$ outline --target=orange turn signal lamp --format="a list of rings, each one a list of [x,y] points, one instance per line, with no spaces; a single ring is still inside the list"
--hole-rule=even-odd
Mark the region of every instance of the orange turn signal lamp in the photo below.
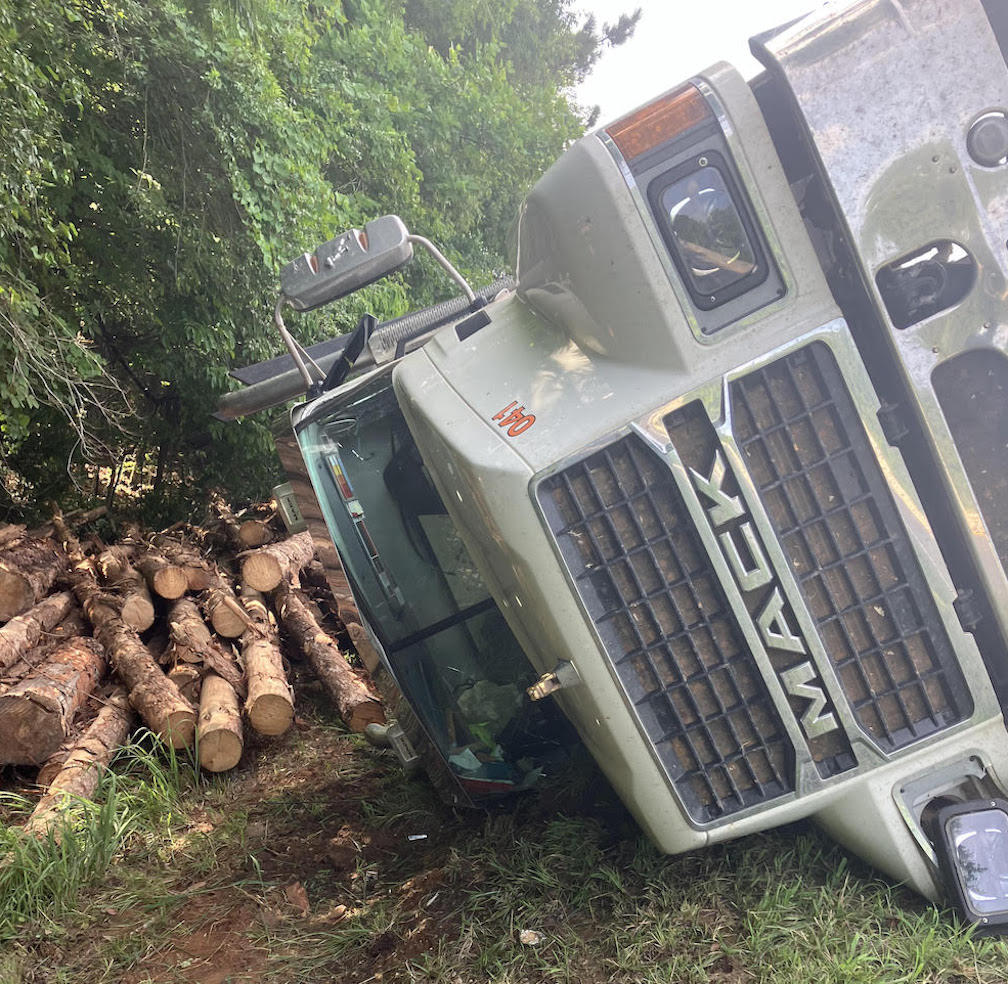
[[[712,111],[701,93],[693,84],[688,84],[663,96],[606,128],[606,132],[629,163],[646,152],[713,116]]]

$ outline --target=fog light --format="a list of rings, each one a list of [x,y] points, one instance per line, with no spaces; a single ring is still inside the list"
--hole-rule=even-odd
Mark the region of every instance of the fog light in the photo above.
[[[949,806],[938,811],[935,842],[948,896],[964,921],[977,925],[979,933],[1008,933],[1008,802],[1001,800],[978,800]]]

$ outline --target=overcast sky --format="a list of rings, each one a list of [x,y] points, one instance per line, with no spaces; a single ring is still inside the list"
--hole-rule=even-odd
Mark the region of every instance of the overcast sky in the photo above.
[[[599,23],[616,21],[621,13],[630,12],[639,6],[644,10],[634,36],[620,47],[604,53],[590,76],[578,89],[579,102],[588,106],[598,104],[601,108],[600,124],[612,120],[721,59],[729,61],[748,78],[757,73],[759,65],[748,52],[748,37],[781,25],[815,8],[821,0],[581,0],[582,11],[594,13]]]

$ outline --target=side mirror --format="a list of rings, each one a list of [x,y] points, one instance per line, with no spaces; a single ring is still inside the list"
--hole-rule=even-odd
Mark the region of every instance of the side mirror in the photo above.
[[[413,250],[406,227],[398,216],[387,215],[366,224],[363,231],[353,229],[321,245],[312,253],[305,253],[284,267],[281,272],[281,291],[296,310],[308,311],[347,295],[397,270],[412,259]]]

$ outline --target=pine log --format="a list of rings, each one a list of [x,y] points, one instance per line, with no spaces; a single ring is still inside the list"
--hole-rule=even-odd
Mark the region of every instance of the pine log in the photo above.
[[[92,795],[104,770],[108,765],[114,753],[125,741],[133,727],[134,717],[125,688],[117,687],[107,699],[104,705],[67,758],[62,768],[53,780],[47,793],[41,798],[26,825],[26,830],[42,838],[51,830],[62,808],[79,799],[87,799]]]
[[[290,578],[312,559],[314,547],[310,532],[305,531],[280,542],[262,547],[249,553],[242,561],[242,582],[259,591],[266,592],[275,590],[285,578]]]
[[[182,567],[172,564],[164,557],[148,551],[137,560],[136,566],[145,579],[151,591],[163,598],[173,600],[181,597],[188,589],[188,579]]]
[[[239,763],[243,749],[243,735],[239,699],[230,683],[214,673],[209,673],[203,681],[200,697],[200,712],[197,741],[198,754],[200,765],[209,771],[218,772],[229,770]]]
[[[303,600],[288,582],[284,580],[277,589],[275,595],[277,614],[289,633],[293,636],[332,699],[347,726],[355,732],[363,732],[368,723],[383,723],[385,719],[380,701],[366,683],[351,669],[337,645],[320,627]]]
[[[238,526],[238,538],[243,545],[243,549],[256,548],[268,544],[274,539],[272,531],[266,522],[256,519],[245,519]]]
[[[174,664],[167,671],[168,678],[175,683],[184,697],[196,706],[199,705],[201,683],[203,675],[198,667],[192,664],[183,662]]]
[[[171,642],[171,651],[176,662],[200,663],[225,679],[239,693],[244,695],[245,689],[242,671],[232,652],[212,636],[194,602],[187,598],[181,598],[173,604],[168,617],[168,625]]]
[[[58,749],[69,733],[74,716],[84,703],[106,671],[106,658],[101,646],[93,639],[76,637],[61,644],[42,665],[0,696],[0,764],[40,765]]]
[[[102,550],[95,561],[95,565],[101,578],[104,583],[114,582],[122,576],[126,568],[130,566],[136,551],[134,544],[117,544]]]
[[[94,720],[100,708],[104,703],[104,697],[99,701],[97,694],[93,694],[75,717],[70,732],[57,751],[53,753],[39,769],[36,778],[36,786],[43,790],[47,788],[62,768],[73,749],[80,740],[86,730]]]
[[[120,614],[124,622],[141,633],[152,626],[155,619],[155,608],[145,578],[129,563],[130,549],[122,545],[104,550],[97,559],[96,564],[105,584],[119,594],[122,599]]]
[[[0,554],[0,622],[5,622],[35,605],[48,594],[56,579],[67,567],[67,558],[63,550],[52,540],[26,537],[10,546]]]
[[[212,559],[203,556],[193,548],[161,536],[157,541],[158,546],[169,560],[185,570],[190,592],[206,592],[202,599],[203,609],[215,632],[226,638],[238,638],[248,627],[248,619],[228,582]]]
[[[247,616],[230,587],[225,584],[217,584],[210,588],[205,597],[204,606],[213,628],[221,636],[231,639],[238,639],[248,628],[249,624]]]
[[[0,549],[5,548],[21,538],[25,533],[26,527],[22,524],[5,524],[0,530]]]
[[[0,628],[0,670],[7,668],[34,646],[69,613],[73,603],[71,592],[65,591],[49,596],[28,611],[15,617]]]
[[[273,539],[273,534],[266,522],[254,519],[240,521],[225,501],[218,499],[212,505],[218,519],[220,533],[232,550],[239,552],[265,545]]]
[[[125,624],[106,594],[97,586],[93,566],[84,556],[79,543],[56,517],[55,522],[61,538],[67,545],[73,564],[71,575],[72,588],[94,629],[95,636],[104,647],[115,671],[128,689],[130,702],[154,733],[177,748],[191,745],[195,731],[195,712],[159,667],[134,630]]]
[[[277,736],[288,730],[294,719],[294,694],[287,680],[275,630],[270,621],[269,613],[262,595],[243,585],[242,602],[253,624],[241,637],[242,657],[246,669],[247,689],[244,712],[255,731],[264,736]]]
[[[373,669],[379,663],[379,657],[367,632],[363,627],[360,615],[339,557],[334,548],[330,547],[319,551],[323,562],[313,562],[306,566],[306,572],[316,585],[327,587],[336,605],[337,616],[365,665]]]
[[[108,511],[108,505],[102,505],[89,510],[76,510],[61,516],[62,523],[68,528],[73,528],[87,524],[105,515]],[[29,531],[30,536],[45,538],[52,537],[56,531],[56,525],[51,521]]]

